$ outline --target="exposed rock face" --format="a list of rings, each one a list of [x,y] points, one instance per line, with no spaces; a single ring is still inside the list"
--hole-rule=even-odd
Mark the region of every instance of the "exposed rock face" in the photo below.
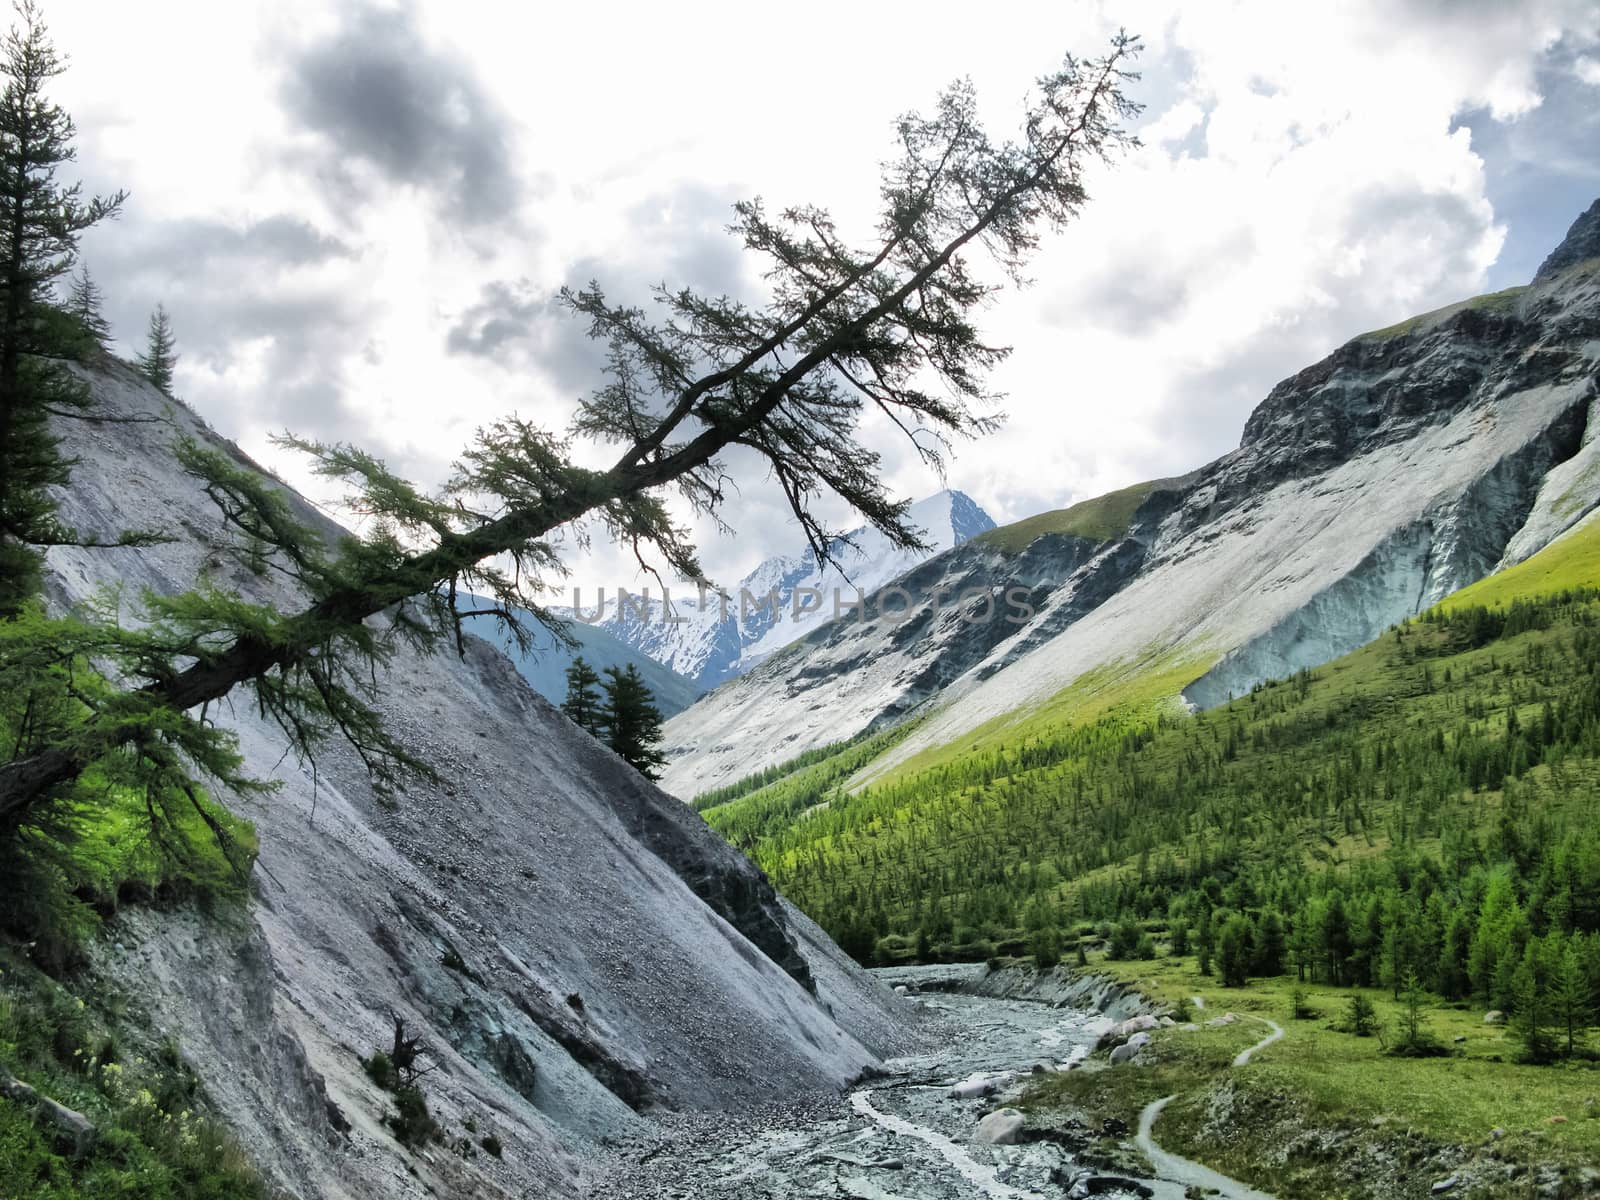
[[[1564,240],[1541,265],[1535,277],[1536,282],[1549,278],[1577,264],[1600,257],[1600,198],[1574,222]]]
[[[1070,686],[1092,692],[1144,671],[1170,672],[1193,705],[1215,705],[1261,681],[1335,658],[1494,568],[1527,558],[1600,504],[1600,450],[1595,444],[1600,346],[1600,204],[1583,217],[1532,287],[1452,306],[1351,342],[1273,389],[1247,422],[1239,448],[1190,476],[1151,491],[1122,536],[1100,545],[1048,534],[1013,556],[981,540],[927,562],[897,582],[917,598],[910,621],[830,624],[667,723],[668,789],[687,797],[820,745],[920,713],[928,719],[869,770],[870,775],[1008,714],[1023,714]],[[1035,610],[1026,621],[967,624],[949,604],[936,616],[930,600],[937,587],[1003,594],[1022,586]]]
[[[277,1185],[295,1197],[556,1196],[585,1194],[587,1146],[635,1130],[649,1108],[712,1109],[840,1086],[898,1043],[905,1004],[850,965],[814,925],[781,903],[760,873],[677,802],[649,784],[531,691],[500,653],[472,639],[464,657],[400,654],[382,680],[382,708],[401,738],[440,772],[438,785],[417,785],[390,806],[378,801],[353,755],[335,745],[313,767],[283,759],[283,737],[244,701],[214,714],[237,730],[253,773],[282,782],[272,800],[236,806],[260,831],[259,899],[235,919],[128,912],[119,917],[95,968],[159,1029],[176,1037],[224,1116]],[[253,598],[289,609],[300,601],[275,572],[261,578],[233,567],[212,549],[224,536],[210,503],[170,460],[174,435],[211,436],[182,409],[166,424],[68,426],[66,450],[80,460],[62,515],[83,531],[159,526],[181,539],[150,551],[52,551],[52,601],[65,606],[110,582],[167,593],[191,585],[204,569]],[[388,1043],[394,1016],[423,1037],[433,1070],[423,1083],[432,1113],[458,1138],[469,1120],[504,1143],[504,1158],[404,1154],[381,1123],[392,1102],[364,1074],[359,1059]],[[107,414],[160,413],[168,405],[125,368],[110,364],[88,376]]]

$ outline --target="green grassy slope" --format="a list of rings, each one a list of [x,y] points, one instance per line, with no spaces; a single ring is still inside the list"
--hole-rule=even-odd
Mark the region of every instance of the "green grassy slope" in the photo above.
[[[1434,324],[1460,311],[1471,309],[1502,311],[1510,309],[1527,290],[1527,286],[1518,285],[1495,293],[1486,294],[1451,304],[1436,310],[1414,316],[1390,326],[1363,334],[1356,340],[1382,339],[1406,334],[1424,326]]]
[[[1566,590],[1600,584],[1600,518],[1591,517],[1539,552],[1521,563],[1483,579],[1447,597],[1439,607],[1447,612],[1475,605],[1502,607],[1519,599],[1527,600]]]
[[[1443,605],[1437,618],[1404,627],[1334,663],[1197,716],[1133,704],[1026,722],[852,795],[836,788],[801,805],[760,789],[706,816],[749,849],[791,898],[858,949],[869,939],[924,940],[950,954],[1021,940],[1042,911],[1063,922],[1110,917],[1158,875],[1169,892],[1191,886],[1207,873],[1252,861],[1289,869],[1340,869],[1394,843],[1439,845],[1448,832],[1477,832],[1500,821],[1504,777],[1522,778],[1539,798],[1539,820],[1562,823],[1581,808],[1582,788],[1600,777],[1582,730],[1573,730],[1558,775],[1524,748],[1507,748],[1507,724],[1541,720],[1545,702],[1577,704],[1596,666],[1589,628],[1600,609],[1593,599],[1549,598],[1578,579],[1598,580],[1599,527],[1577,531],[1528,561]],[[1478,604],[1508,605],[1521,595],[1546,597],[1536,613],[1485,619]]]
[[[1168,481],[1158,480],[1138,484],[1080,502],[1066,508],[1039,514],[980,534],[972,541],[996,546],[1007,554],[1017,554],[1037,538],[1047,534],[1068,534],[1099,542],[1109,541],[1126,533],[1137,508],[1158,485]]]

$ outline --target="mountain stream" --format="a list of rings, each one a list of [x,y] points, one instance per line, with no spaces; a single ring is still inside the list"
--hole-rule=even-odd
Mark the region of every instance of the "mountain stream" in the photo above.
[[[1094,1011],[954,992],[928,992],[914,997],[930,1022],[930,1050],[888,1062],[886,1072],[839,1098],[818,1098],[761,1112],[671,1118],[655,1138],[618,1149],[595,1196],[606,1200],[778,1200],[837,1197],[858,1200],[1048,1200],[1089,1195],[1182,1200],[1194,1184],[1238,1200],[1270,1200],[1157,1146],[1150,1135],[1158,1105],[1137,1133],[1117,1126],[1007,1145],[990,1145],[976,1139],[980,1119],[1012,1098],[1033,1069],[1058,1069],[1088,1054],[1110,1021]],[[1107,1153],[1134,1142],[1154,1164],[1154,1179],[1106,1166]]]

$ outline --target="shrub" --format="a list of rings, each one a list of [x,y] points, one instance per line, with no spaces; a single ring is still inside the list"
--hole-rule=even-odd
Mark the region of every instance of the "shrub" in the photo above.
[[[1320,1015],[1318,1010],[1310,1006],[1307,994],[1304,988],[1296,986],[1291,993],[1291,1018],[1297,1020],[1307,1020],[1314,1019]]]
[[[0,951],[0,1055],[6,1070],[47,1096],[90,1117],[100,1135],[82,1159],[73,1159],[49,1129],[24,1108],[0,1102],[0,1197],[69,1198],[88,1195],[147,1200],[261,1200],[267,1191],[228,1133],[202,1115],[203,1095],[173,1043],[124,1065],[116,1061],[119,1029],[106,1027],[93,1009],[25,962]]]
[[[398,1074],[389,1055],[381,1050],[373,1053],[371,1057],[363,1060],[363,1066],[368,1076],[383,1090],[393,1092],[399,1087]]]
[[[1054,928],[1044,928],[1035,932],[1030,942],[1030,949],[1036,965],[1041,971],[1052,969],[1061,962],[1061,943],[1059,933]]]
[[[1172,927],[1170,939],[1170,953],[1176,957],[1186,956],[1190,951],[1189,932],[1186,921],[1180,920]]]
[[[1346,1010],[1345,1031],[1359,1037],[1373,1036],[1377,1032],[1378,1024],[1376,1011],[1371,1001],[1364,994],[1357,992],[1350,997]]]
[[[1136,956],[1143,936],[1137,923],[1130,917],[1120,922],[1110,934],[1107,950],[1107,957],[1114,960],[1126,960]]]
[[[484,1151],[497,1159],[503,1157],[503,1146],[500,1140],[493,1133],[485,1136],[480,1140],[479,1144]]]
[[[400,1143],[412,1149],[417,1149],[438,1138],[442,1131],[429,1112],[425,1098],[420,1088],[414,1085],[399,1087],[394,1093],[396,1112],[385,1121]]]

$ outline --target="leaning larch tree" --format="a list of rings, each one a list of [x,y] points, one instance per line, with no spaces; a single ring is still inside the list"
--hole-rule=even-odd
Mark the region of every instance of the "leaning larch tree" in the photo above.
[[[537,607],[538,582],[561,570],[551,536],[595,518],[610,537],[688,578],[700,577],[693,545],[668,513],[672,488],[699,514],[719,520],[731,484],[723,455],[739,447],[764,459],[819,557],[828,558],[832,535],[814,511],[818,496],[838,496],[897,546],[919,545],[904,504],[886,493],[858,425],[871,408],[895,422],[923,458],[938,464],[954,438],[982,434],[998,420],[985,377],[1007,350],[984,343],[973,318],[995,289],[974,265],[983,256],[1017,283],[1043,231],[1067,224],[1085,202],[1084,170],[1135,144],[1125,125],[1138,109],[1125,93],[1137,40],[1120,34],[1099,59],[1070,58],[1040,81],[1016,141],[993,142],[981,126],[969,84],[947,90],[932,115],[900,119],[897,156],[885,166],[875,239],[864,247],[849,242],[823,208],[795,207],[771,215],[758,200],[738,205],[732,231],[764,264],[771,299],[760,307],[686,290],[659,293],[657,312],[612,304],[597,286],[562,293],[562,301],[609,350],[605,383],[581,404],[570,431],[560,437],[512,416],[480,432],[441,493],[426,495],[356,448],[285,439],[314,458],[317,471],[350,485],[352,504],[378,532],[335,548],[321,546],[274,486],[197,443],[179,447],[184,465],[201,479],[250,553],[300,581],[309,601],[292,615],[204,589],[177,598],[149,598],[138,631],[80,619],[52,623],[54,653],[96,663],[113,683],[79,691],[73,716],[49,746],[0,766],[0,829],[17,827],[29,809],[95,769],[132,762],[188,791],[195,773],[247,788],[230,735],[204,720],[204,707],[243,685],[303,751],[335,731],[356,746],[380,787],[425,767],[386,733],[373,704],[373,669],[405,642],[427,647],[459,635],[465,618]],[[582,469],[569,452],[575,438],[621,447],[608,470]],[[455,601],[467,592],[493,597],[489,606],[462,612]]]

